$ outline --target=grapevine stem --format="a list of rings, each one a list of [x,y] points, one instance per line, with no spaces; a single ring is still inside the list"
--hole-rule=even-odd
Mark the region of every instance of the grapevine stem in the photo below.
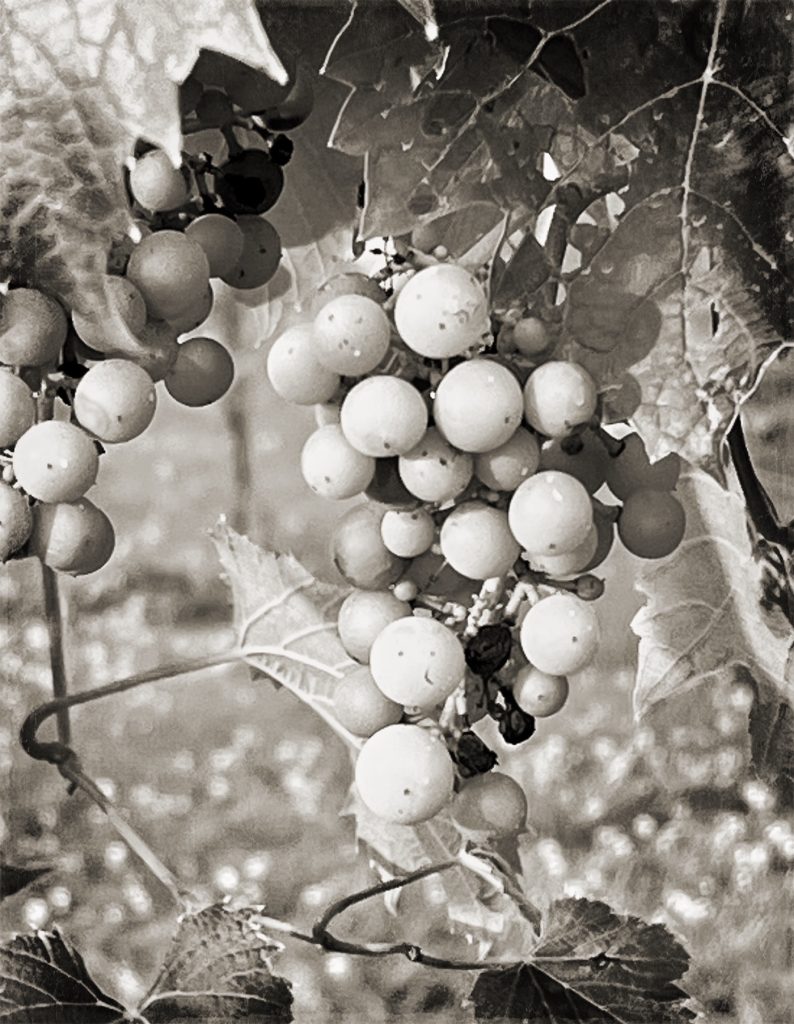
[[[54,570],[42,563],[43,608],[48,631],[49,649],[53,693],[56,702],[68,697],[68,690],[64,651],[64,635],[62,609],[57,576]],[[56,711],[58,740],[62,745],[69,745],[71,741],[71,731],[68,705],[58,707]]]

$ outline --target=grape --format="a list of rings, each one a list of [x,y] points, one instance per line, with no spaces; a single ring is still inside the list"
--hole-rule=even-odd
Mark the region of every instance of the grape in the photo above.
[[[180,316],[173,318],[169,318],[168,322],[178,336],[191,332],[204,323],[208,318],[214,306],[214,293],[210,284],[207,289],[201,301]]]
[[[473,461],[471,456],[452,447],[441,435],[436,428],[430,427],[418,444],[399,459],[399,471],[401,479],[411,493],[425,502],[443,503],[454,498],[464,490],[470,481],[473,473]]]
[[[522,420],[523,408],[520,384],[512,372],[493,360],[476,358],[457,365],[444,376],[437,388],[433,408],[435,423],[442,435],[453,445],[465,451],[477,453],[488,452],[509,440]]]
[[[179,344],[175,362],[164,378],[165,387],[169,394],[180,404],[191,407],[204,407],[220,399],[231,388],[235,371],[233,359],[227,349],[216,340],[206,337],[193,337]]]
[[[242,230],[233,219],[218,213],[209,213],[200,216],[190,223],[185,230],[185,236],[200,245],[208,259],[211,277],[220,277],[233,271],[242,255],[244,244],[244,236]]]
[[[210,88],[204,91],[197,103],[195,109],[196,114],[203,128],[221,128],[231,123],[235,116],[232,101],[222,90]]]
[[[575,575],[590,567],[591,562],[595,556],[599,545],[599,531],[594,522],[584,539],[577,547],[568,552],[555,555],[531,555],[529,560],[532,568],[546,574],[554,579],[564,579]]]
[[[226,209],[235,214],[260,214],[270,209],[280,197],[284,183],[284,174],[282,168],[271,161],[267,153],[260,149],[248,149],[236,154],[220,167],[217,175],[215,187],[217,195],[221,198]]]
[[[311,114],[314,104],[314,92],[310,76],[304,68],[298,68],[294,76],[294,80],[287,95],[276,104],[262,111],[261,115],[267,127],[272,131],[289,131],[301,125]]]
[[[236,68],[232,68],[224,75],[224,86],[231,100],[246,114],[260,112],[282,100],[289,93],[290,85],[280,85],[263,73],[239,62]]]
[[[485,486],[497,491],[514,491],[524,479],[530,476],[537,470],[540,457],[540,449],[535,436],[520,426],[507,441],[490,451],[478,454],[474,461],[474,469],[477,476]]]
[[[178,231],[162,230],[145,237],[137,244],[130,257],[125,276],[141,291],[149,315],[158,319],[179,318],[204,299],[209,281],[209,263],[201,246]]]
[[[483,832],[499,837],[513,835],[526,829],[527,799],[522,787],[510,776],[497,772],[490,772],[476,776],[466,783],[455,798],[451,808],[451,815],[460,826],[470,831]]]
[[[435,524],[431,515],[424,508],[415,510],[390,510],[386,512],[381,524],[381,534],[386,547],[395,554],[401,557],[415,557],[428,550],[435,540]]]
[[[511,337],[516,350],[526,356],[535,356],[543,352],[549,347],[550,339],[547,325],[537,317],[525,317],[516,322],[512,327]]]
[[[404,454],[417,445],[427,429],[428,413],[421,393],[407,381],[388,375],[377,375],[357,383],[343,400],[341,412],[341,427],[351,445],[363,453],[374,457]]]
[[[681,543],[685,532],[686,518],[683,507],[674,496],[663,490],[642,489],[633,491],[625,500],[618,522],[618,534],[624,546],[632,553],[642,558],[655,559],[662,558],[672,553]]]
[[[440,359],[456,356],[490,338],[490,324],[486,294],[481,285],[467,270],[454,264],[442,263],[419,270],[399,292],[394,310],[395,323],[399,334],[408,347],[423,356]]]
[[[239,61],[219,51],[205,49],[201,49],[191,73],[202,85],[225,88],[227,80],[236,73],[240,65]]]
[[[419,591],[418,586],[411,579],[404,579],[397,582],[393,588],[393,593],[395,597],[404,602],[412,602],[418,597]]]
[[[233,270],[219,276],[225,283],[237,289],[248,290],[260,287],[272,279],[278,270],[282,254],[281,241],[277,231],[269,221],[257,216],[239,216],[236,221],[243,234],[243,252]]]
[[[337,625],[341,642],[347,653],[357,661],[367,664],[372,644],[384,627],[397,619],[411,615],[411,610],[408,604],[388,590],[353,590],[345,599],[340,607]]]
[[[622,438],[623,447],[618,455],[609,458],[606,467],[606,481],[613,494],[621,500],[627,499],[632,492],[642,489],[669,491],[675,487],[680,473],[681,463],[680,457],[675,453],[670,453],[653,464],[649,460],[642,440],[636,432]]]
[[[340,423],[341,407],[337,402],[327,402],[325,403],[319,403],[314,406],[314,416],[317,427],[323,427]]]
[[[611,513],[615,510],[608,506],[604,506],[599,502],[595,501],[593,506],[594,522],[598,535],[598,540],[596,550],[593,556],[584,568],[584,571],[590,571],[603,563],[610,551],[614,542],[615,533],[614,518]]]
[[[114,316],[119,317],[133,335],[139,335],[144,329],[147,316],[146,305],[139,289],[125,277],[107,274],[104,279],[105,291],[105,303],[101,309],[93,309],[89,312],[72,310],[72,321],[75,331],[83,342],[100,353],[117,354],[125,350],[130,344],[128,339],[116,337],[112,322]]]
[[[530,663],[540,671],[553,675],[570,675],[583,669],[594,657],[599,644],[600,634],[597,616],[590,605],[569,594],[555,594],[541,600],[528,611],[521,625],[520,636],[521,646]]]
[[[149,321],[139,334],[136,347],[130,346],[125,356],[145,370],[155,382],[163,380],[175,363],[179,348],[176,331],[170,323],[163,321]]]
[[[467,606],[472,598],[473,587],[471,580],[463,576],[449,565],[441,554],[436,554],[431,550],[417,557],[411,562],[406,575],[409,580],[417,585],[419,593],[428,595],[445,597]]]
[[[104,442],[116,443],[130,440],[140,435],[152,421],[156,406],[155,383],[146,371],[132,362],[122,359],[109,359],[92,367],[80,380],[74,394],[73,407],[77,420],[83,428]]]
[[[366,497],[375,502],[394,507],[414,506],[418,503],[416,497],[409,492],[402,480],[399,471],[400,460],[396,457],[376,459],[373,481],[365,491]]]
[[[0,449],[10,447],[34,424],[36,415],[35,401],[32,393],[25,381],[8,371],[0,369]]]
[[[586,429],[580,434],[564,439],[549,440],[541,447],[539,469],[544,470],[556,470],[567,473],[580,481],[591,494],[595,493],[605,481],[609,455],[604,445],[595,433]]]
[[[389,552],[383,543],[380,528],[383,512],[367,505],[361,505],[347,511],[337,523],[332,536],[331,553],[334,564],[347,581],[354,586],[366,589],[381,589],[393,583],[403,575],[406,562]]]
[[[368,298],[377,303],[382,304],[386,297],[386,293],[382,290],[376,282],[362,273],[353,271],[345,271],[334,275],[326,280],[317,290],[313,307],[315,315],[329,302],[344,295],[357,295]]]
[[[396,620],[386,626],[372,644],[369,662],[371,671],[376,684],[387,697],[410,710],[428,711],[444,701],[456,688],[463,678],[466,666],[463,648],[456,634],[441,622],[429,617],[410,616]]]
[[[107,563],[115,548],[115,535],[113,527],[106,514],[85,497],[73,502],[61,502],[53,504],[38,504],[34,507],[32,532],[30,542],[30,553],[39,557],[44,564],[54,569],[76,575],[84,575],[96,571]]]
[[[518,672],[512,687],[515,700],[521,709],[536,718],[551,716],[560,710],[566,702],[570,690],[566,676],[547,674],[530,665],[521,668]]]
[[[67,316],[58,302],[38,290],[29,288],[13,288],[4,296],[0,296],[0,362],[16,366],[42,366],[56,361],[67,336]]]
[[[577,363],[555,360],[543,364],[533,371],[524,387],[524,401],[526,417],[531,426],[540,433],[552,438],[566,437],[578,427],[588,423],[595,413],[597,404],[597,388],[590,374]]]
[[[368,737],[388,726],[399,722],[403,714],[403,708],[384,696],[375,684],[369,669],[365,666],[361,666],[348,674],[341,680],[334,691],[333,698],[334,713],[337,719],[348,731],[357,736]]]
[[[77,426],[59,421],[45,421],[32,426],[18,441],[13,452],[13,468],[19,484],[31,496],[45,502],[73,501],[83,496],[96,480],[99,464],[97,450],[91,438]]]
[[[339,376],[321,365],[315,355],[311,325],[297,325],[289,328],[275,340],[269,352],[267,362],[267,373],[272,387],[281,398],[294,404],[309,405],[328,401],[337,391],[340,381]]]
[[[179,106],[180,114],[183,116],[193,111],[202,94],[203,90],[202,84],[191,74],[179,85]]]
[[[357,758],[355,770],[356,787],[363,802],[372,813],[390,822],[405,825],[416,824],[433,817],[452,800],[455,774],[452,760],[441,737],[419,726],[408,724],[394,724],[380,730],[367,740]]]
[[[0,482],[0,563],[4,562],[13,554],[21,549],[28,540],[32,527],[32,513],[26,497],[23,493],[4,482]]]
[[[510,527],[522,547],[533,554],[556,555],[571,551],[583,542],[593,523],[592,504],[588,492],[578,480],[562,472],[550,470],[536,473],[519,486],[511,498],[508,510]]]
[[[467,641],[465,653],[467,665],[475,674],[487,679],[504,667],[511,655],[513,643],[510,628],[503,623],[489,623],[478,627],[476,634]]]
[[[350,294],[337,297],[324,305],[314,320],[313,331],[317,356],[324,366],[342,375],[351,376],[361,376],[373,371],[389,350],[391,330],[388,318],[380,305],[365,296]]]
[[[312,491],[325,498],[341,500],[360,494],[372,480],[375,468],[374,459],[357,451],[347,441],[339,425],[332,424],[318,429],[306,440],[301,455],[301,469],[304,479]]]
[[[148,152],[138,159],[130,172],[129,181],[130,192],[135,200],[146,209],[153,212],[173,210],[185,204],[189,196],[188,188],[182,171],[174,167],[169,157],[164,151],[155,149]]]
[[[471,579],[481,580],[503,575],[510,570],[519,556],[521,550],[510,529],[507,514],[503,511],[479,501],[470,501],[462,504],[455,508],[444,521],[440,534],[440,545],[442,553],[449,564],[458,572]]]

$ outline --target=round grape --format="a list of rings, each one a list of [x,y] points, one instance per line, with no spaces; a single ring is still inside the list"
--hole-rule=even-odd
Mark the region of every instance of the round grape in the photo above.
[[[96,571],[105,565],[112,555],[115,545],[115,535],[113,527],[106,514],[85,497],[71,503],[38,504],[34,507],[33,526],[30,542],[31,554],[37,555],[43,563],[51,568],[76,575],[85,575]]]
[[[230,212],[236,214],[261,214],[270,209],[280,197],[284,184],[284,174],[282,168],[271,161],[267,153],[260,149],[248,149],[231,156],[228,161],[219,168],[215,186],[217,195],[222,199],[224,207]]]
[[[583,542],[593,524],[593,511],[590,495],[580,482],[567,474],[550,470],[537,473],[522,483],[512,496],[508,510],[509,522],[514,535],[524,549],[533,554],[556,555],[571,551]]]
[[[399,292],[394,311],[395,325],[406,346],[423,356],[440,359],[456,356],[490,338],[490,324],[486,294],[481,285],[465,268],[454,264],[442,263],[419,270]]]
[[[312,491],[325,498],[339,500],[350,498],[362,492],[371,482],[375,469],[375,460],[353,448],[346,439],[340,426],[334,424],[318,428],[307,440],[301,453],[301,469],[304,479]]]
[[[462,828],[471,831],[487,833],[496,837],[515,835],[525,829],[528,808],[526,796],[520,785],[511,777],[502,773],[492,771],[467,780],[451,805],[451,815]]]
[[[382,589],[397,581],[404,573],[406,561],[392,554],[384,545],[380,529],[383,512],[367,504],[357,506],[344,514],[336,524],[331,541],[331,552],[333,563],[349,583],[363,589]]]
[[[479,501],[471,501],[459,505],[446,518],[440,531],[440,545],[442,554],[450,565],[463,576],[471,579],[482,580],[503,575],[511,569],[522,551],[510,529],[507,514],[503,511]]]
[[[317,290],[313,306],[315,315],[329,302],[344,295],[357,295],[368,298],[377,303],[382,305],[387,295],[380,287],[377,282],[364,274],[356,271],[345,271],[336,274],[327,279]]]
[[[293,76],[293,82],[286,96],[275,104],[262,111],[261,115],[268,129],[277,132],[290,131],[299,126],[307,119],[313,110],[314,102],[314,92],[310,75],[304,67],[298,67]]]
[[[428,550],[435,540],[435,524],[431,515],[423,508],[413,510],[389,510],[385,514],[381,524],[382,538],[387,548],[400,557],[415,557]]]
[[[398,377],[379,375],[365,379],[354,386],[342,402],[341,427],[351,445],[363,453],[375,457],[399,455],[406,453],[420,441],[427,427],[428,411],[421,394],[414,386]]]
[[[156,319],[170,319],[180,317],[205,298],[209,280],[209,263],[202,247],[179,231],[161,230],[143,238],[134,249],[127,265],[126,276],[141,292],[149,314]]]
[[[225,274],[230,274],[236,267],[243,253],[244,243],[243,231],[233,219],[218,213],[209,213],[200,216],[190,223],[185,230],[185,236],[199,244],[205,253],[209,263],[210,277],[221,277]]]
[[[521,709],[536,718],[548,717],[558,712],[566,703],[569,692],[569,685],[566,676],[552,675],[541,671],[532,665],[527,665],[518,670],[512,689],[514,698]]]
[[[211,286],[208,286],[202,301],[180,316],[175,318],[169,318],[168,322],[179,337],[196,329],[207,320],[214,306],[214,293]]]
[[[13,288],[0,298],[0,362],[16,366],[42,366],[56,361],[67,336],[67,319],[63,309],[56,300],[35,289],[27,288]]]
[[[339,376],[321,365],[315,355],[312,329],[310,325],[297,325],[289,328],[275,340],[269,351],[267,362],[267,372],[272,387],[281,398],[294,404],[309,405],[325,402],[331,399],[338,389],[340,381]]]
[[[347,653],[356,660],[363,663],[368,663],[370,650],[375,639],[385,626],[399,618],[411,615],[411,607],[390,590],[353,590],[343,601],[339,611],[337,626],[341,642]]]
[[[595,433],[587,429],[580,434],[564,439],[549,440],[541,447],[539,469],[544,470],[555,470],[567,473],[580,481],[592,495],[604,484],[609,456],[604,445]]]
[[[528,611],[521,625],[520,636],[521,647],[530,663],[542,672],[553,675],[568,676],[581,670],[590,663],[597,651],[600,639],[598,620],[592,606],[569,594],[555,594],[541,600]]]
[[[412,616],[395,620],[384,628],[375,640],[370,651],[370,668],[376,684],[388,698],[412,711],[428,711],[444,701],[456,688],[463,678],[465,667],[464,650],[456,634],[441,622],[429,617]]]
[[[204,407],[220,399],[230,388],[234,379],[234,361],[226,348],[214,339],[206,337],[193,337],[179,344],[175,362],[164,378],[165,388],[176,401],[188,407]]]
[[[613,494],[621,500],[626,500],[633,491],[644,489],[663,491],[669,491],[676,487],[681,467],[680,457],[675,453],[670,453],[653,464],[649,460],[642,440],[636,432],[622,438],[623,447],[619,454],[608,459],[606,466],[606,481]]]
[[[473,461],[471,456],[454,448],[444,439],[436,428],[430,427],[418,444],[399,459],[399,471],[401,479],[410,493],[425,502],[442,503],[453,499],[464,490],[470,481],[473,473]]]
[[[156,408],[156,398],[154,382],[146,371],[134,363],[123,359],[109,359],[95,365],[80,379],[74,395],[73,406],[76,418],[83,428],[104,442],[115,443],[128,441],[140,435],[151,424]]]
[[[330,300],[315,317],[313,331],[317,356],[320,362],[329,369],[346,376],[363,376],[376,368],[389,349],[391,330],[388,318],[380,305],[372,300],[360,295],[348,294]]]
[[[520,384],[512,372],[493,360],[477,358],[459,364],[446,373],[437,388],[433,408],[435,423],[441,433],[452,445],[465,451],[476,453],[488,452],[509,440],[522,420],[523,408]]]
[[[45,421],[32,426],[18,441],[13,452],[13,467],[18,482],[30,496],[46,502],[73,501],[83,496],[94,483],[98,472],[98,452],[92,440],[80,427],[60,421]]]
[[[617,523],[618,534],[623,544],[631,553],[643,558],[654,559],[666,557],[678,548],[684,536],[686,524],[685,512],[679,501],[665,490],[642,489],[633,491],[625,500]]]
[[[236,221],[243,234],[243,247],[242,254],[233,269],[219,276],[225,283],[240,290],[249,290],[261,287],[272,279],[278,270],[282,254],[281,239],[273,225],[262,217],[254,216],[239,216]]]
[[[236,106],[240,108],[244,114],[258,113],[276,104],[285,98],[290,89],[290,85],[281,85],[262,72],[238,62],[237,67],[230,69],[224,76],[224,88]]]
[[[393,588],[393,593],[395,597],[404,602],[412,602],[418,597],[419,591],[418,587],[414,581],[409,579],[402,579],[395,584]]]
[[[333,707],[336,718],[353,735],[367,737],[388,726],[396,724],[401,720],[403,713],[402,707],[385,697],[375,684],[369,669],[362,665],[345,676],[338,684],[333,694]]]
[[[0,481],[0,563],[4,562],[13,554],[20,550],[29,539],[32,527],[32,512],[25,495],[7,483]]]
[[[544,555],[532,554],[529,560],[532,568],[545,574],[554,579],[565,579],[581,572],[590,567],[598,549],[599,543],[599,529],[594,523],[581,543],[570,551],[554,555]]]
[[[328,402],[324,403],[319,403],[314,406],[314,414],[315,422],[317,427],[322,427],[330,425],[339,424],[341,415],[341,406],[336,402]]]
[[[202,126],[207,129],[216,128],[222,128],[232,122],[235,116],[232,102],[225,92],[219,89],[206,89],[201,96],[195,107],[195,112]]]
[[[6,370],[0,369],[0,449],[12,447],[16,442],[35,422],[36,412],[35,402],[32,392],[23,379]]]
[[[148,152],[138,159],[130,172],[129,185],[133,198],[147,210],[154,212],[173,210],[185,204],[189,196],[188,188],[182,171],[174,167],[169,157],[164,151],[155,149]]]
[[[596,501],[593,506],[594,522],[598,535],[598,540],[595,553],[583,570],[588,572],[602,564],[613,546],[615,534],[615,519],[611,513],[615,510]]]
[[[366,741],[356,761],[355,780],[359,796],[372,813],[390,822],[406,825],[418,824],[435,816],[452,800],[455,774],[453,762],[443,741],[438,734],[412,724],[394,724],[380,730]]]
[[[509,439],[498,447],[476,456],[474,462],[474,469],[477,476],[485,486],[497,491],[514,491],[523,481],[536,472],[540,458],[540,450],[536,437],[523,427],[519,427]]]
[[[532,427],[542,434],[552,438],[566,437],[578,427],[591,421],[597,406],[597,388],[590,374],[582,367],[575,363],[555,360],[543,364],[533,371],[524,387],[524,401],[526,418]]]
[[[547,325],[537,317],[526,317],[517,321],[512,327],[512,341],[515,349],[523,355],[532,357],[541,354],[548,348],[551,341]]]
[[[449,565],[443,556],[431,550],[412,560],[406,574],[407,579],[416,584],[419,593],[425,595],[440,596],[467,606],[472,600],[474,588],[470,579],[462,575]]]
[[[133,335],[138,336],[144,329],[147,317],[146,305],[139,289],[125,277],[107,274],[104,279],[105,301],[100,308],[86,312],[72,310],[72,321],[75,331],[83,342],[99,352],[109,354],[121,354],[135,343],[120,335],[112,322],[117,316]]]

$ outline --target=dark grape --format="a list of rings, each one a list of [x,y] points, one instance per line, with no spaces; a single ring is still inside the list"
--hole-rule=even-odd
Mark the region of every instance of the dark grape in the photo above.
[[[219,170],[216,181],[215,189],[225,206],[230,212],[242,214],[257,214],[265,212],[275,204],[281,194],[284,183],[284,175],[280,166],[270,160],[269,155],[262,150],[250,149],[231,157]]]
[[[465,731],[455,740],[448,743],[450,754],[458,769],[459,774],[464,778],[468,778],[489,772],[498,762],[497,756],[473,731]]]
[[[512,645],[512,639],[510,629],[502,624],[489,624],[481,627],[476,635],[469,640],[465,653],[467,665],[476,674],[483,677],[490,677],[500,670],[506,663],[510,656]]]
[[[500,733],[505,741],[513,746],[519,744],[530,738],[535,733],[535,718],[522,710],[517,703],[511,689],[504,687],[500,687],[499,694],[500,699],[498,704],[491,708],[491,715],[497,722]]]
[[[292,157],[294,149],[294,144],[288,136],[280,134],[274,137],[271,143],[269,152],[270,158],[273,163],[283,167],[289,162]]]

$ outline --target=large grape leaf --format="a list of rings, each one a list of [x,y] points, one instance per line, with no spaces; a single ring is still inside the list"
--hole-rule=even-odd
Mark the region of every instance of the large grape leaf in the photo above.
[[[262,908],[248,907],[236,910],[217,904],[195,913],[182,916],[159,977],[140,1008],[140,1012],[149,1024],[156,1024],[186,1019],[238,1020],[247,1019],[288,1023],[293,1019],[291,1008],[293,998],[290,983],[272,972],[272,959],[283,947],[267,935],[261,918]]]
[[[69,305],[88,306],[96,296],[111,240],[124,236],[129,220],[122,179],[122,162],[130,155],[135,138],[143,137],[164,148],[178,161],[181,137],[176,85],[186,77],[202,46],[221,50],[283,80],[286,72],[269,43],[251,0],[146,0],[112,0],[99,6],[91,0],[9,0],[0,6],[0,280],[11,278],[35,282],[61,296]]]
[[[528,952],[524,963],[499,970],[487,970],[480,975],[471,994],[477,1020],[510,1020],[531,1021],[535,1024],[554,1024],[559,1021],[600,1021],[615,1024],[682,1024],[696,1015],[684,1005],[688,996],[678,983],[689,967],[689,955],[663,925],[648,925],[635,917],[618,915],[603,903],[568,898],[550,905],[538,943]]]
[[[123,1006],[100,989],[91,977],[80,954],[56,930],[16,936],[0,947],[0,1019],[9,1024],[48,1024],[56,1020],[65,1024],[119,1024],[131,1020]]]

